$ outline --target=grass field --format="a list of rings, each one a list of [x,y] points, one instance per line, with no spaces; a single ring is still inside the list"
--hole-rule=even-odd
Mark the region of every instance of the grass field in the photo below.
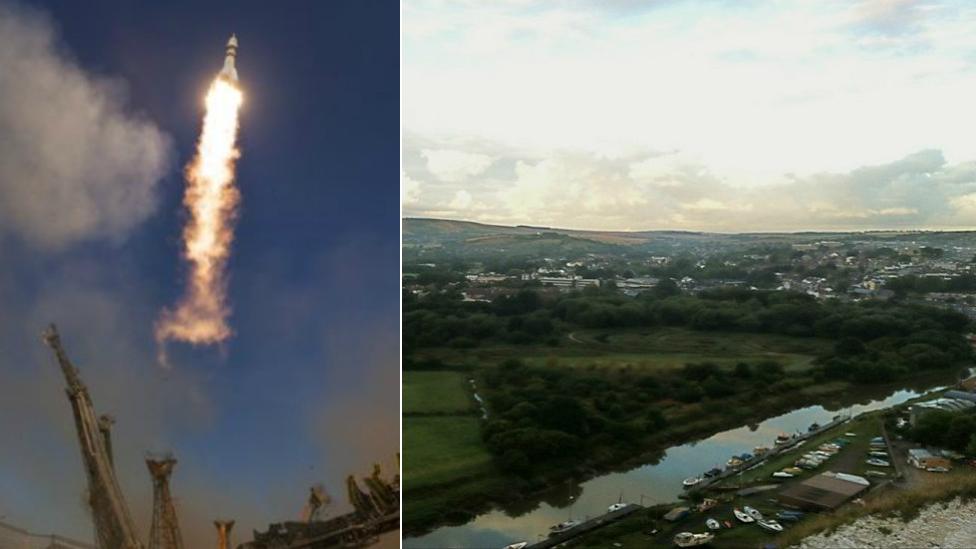
[[[815,357],[828,348],[832,343],[822,339],[792,337],[774,334],[755,334],[695,331],[681,328],[661,328],[655,329],[605,330],[582,330],[571,333],[557,346],[533,345],[494,345],[462,350],[445,348],[426,349],[417,353],[417,359],[435,358],[449,364],[475,366],[498,363],[511,358],[518,358],[529,364],[574,367],[661,369],[679,368],[690,362],[710,361],[723,366],[732,367],[738,362],[777,361],[790,371],[801,371],[808,368]]]
[[[479,419],[471,416],[455,416],[433,417],[409,417],[404,420],[403,430],[404,448],[403,454],[404,486],[407,491],[427,486],[443,484],[461,479],[494,473],[494,468],[491,457],[480,438]]]
[[[403,414],[446,414],[471,412],[474,408],[474,403],[467,385],[466,376],[458,372],[444,371],[408,371],[403,374],[402,386]]]

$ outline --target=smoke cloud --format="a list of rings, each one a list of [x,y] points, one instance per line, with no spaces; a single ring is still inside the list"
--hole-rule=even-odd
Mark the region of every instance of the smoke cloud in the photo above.
[[[31,10],[0,2],[0,234],[11,233],[38,247],[56,250],[74,242],[99,237],[119,238],[152,213],[156,204],[155,188],[169,166],[170,139],[151,122],[128,111],[122,86],[116,81],[90,76],[61,50],[49,19]]]

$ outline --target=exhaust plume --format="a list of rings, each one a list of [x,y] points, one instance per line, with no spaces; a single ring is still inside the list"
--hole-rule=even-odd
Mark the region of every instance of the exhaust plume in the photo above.
[[[241,195],[234,185],[235,164],[240,154],[236,146],[239,110],[244,96],[236,84],[222,74],[215,79],[206,95],[206,113],[196,155],[186,169],[187,186],[183,202],[189,213],[189,219],[183,233],[183,253],[189,268],[187,287],[184,296],[174,309],[163,309],[155,328],[155,334],[160,350],[160,361],[166,365],[165,342],[172,340],[196,345],[220,343],[233,335],[227,321],[230,311],[226,297],[226,266],[233,238],[233,225]]]

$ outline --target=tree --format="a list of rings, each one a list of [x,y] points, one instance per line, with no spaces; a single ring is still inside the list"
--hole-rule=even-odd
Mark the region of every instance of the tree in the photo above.
[[[499,465],[505,471],[522,476],[527,476],[530,472],[530,462],[528,457],[523,451],[516,449],[508,449],[499,457]]]
[[[655,285],[651,292],[655,297],[662,298],[678,295],[681,293],[680,289],[672,278],[663,278]]]

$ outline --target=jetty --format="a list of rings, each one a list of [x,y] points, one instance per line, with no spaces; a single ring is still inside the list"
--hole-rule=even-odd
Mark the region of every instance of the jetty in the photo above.
[[[539,542],[528,546],[526,549],[548,549],[554,547],[571,540],[577,537],[613,523],[643,508],[642,506],[635,504],[629,504],[624,507],[616,511],[610,512],[585,521],[578,525],[564,532],[550,536],[545,540]]]

